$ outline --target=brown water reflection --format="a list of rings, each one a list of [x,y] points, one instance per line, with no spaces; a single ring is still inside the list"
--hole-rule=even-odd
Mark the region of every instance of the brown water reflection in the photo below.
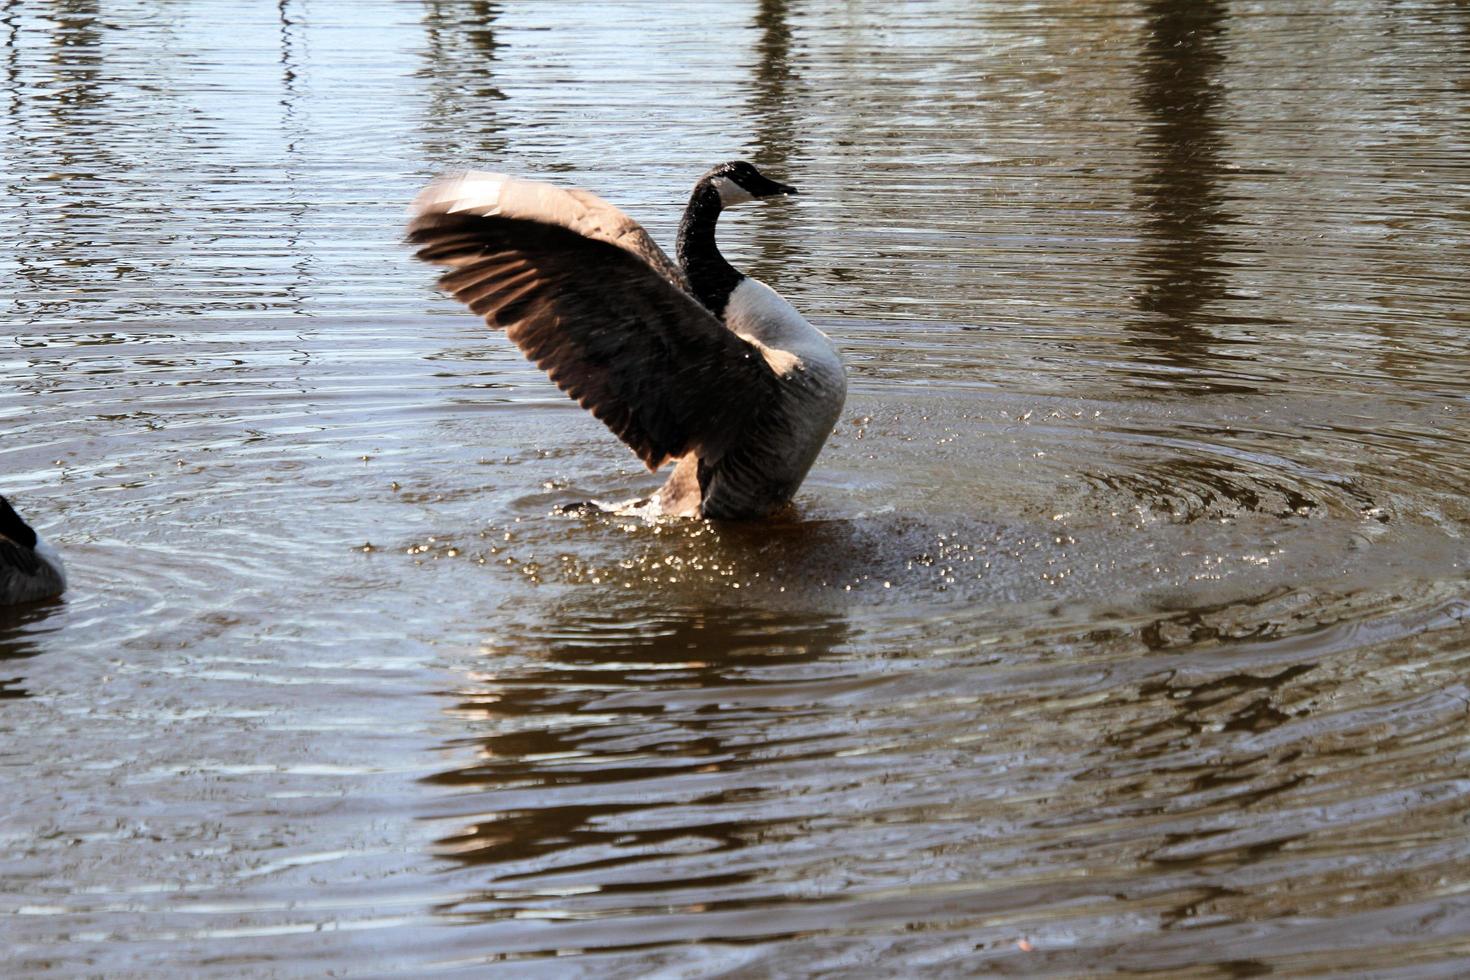
[[[1450,641],[1464,604],[1432,602],[1395,626],[1396,611],[1280,592],[1136,623],[1096,621],[1085,635],[1057,625],[1040,644],[1019,642],[1029,627],[993,621],[983,643],[932,656],[863,650],[867,631],[826,621],[735,613],[568,615],[552,636],[538,626],[488,659],[520,665],[456,692],[456,716],[492,732],[464,744],[477,760],[434,778],[484,809],[444,816],[462,828],[440,841],[441,852],[466,864],[448,886],[462,897],[443,909],[468,931],[444,950],[449,961],[477,962],[475,946],[516,957],[549,953],[548,940],[603,952],[606,965],[647,963],[644,951],[694,939],[783,941],[785,969],[827,969],[846,960],[826,933],[839,929],[868,956],[919,957],[949,969],[1006,969],[1019,935],[1031,936],[1047,969],[1092,970],[1099,963],[1182,962],[1167,933],[1178,928],[1194,936],[1193,960],[1232,973],[1252,961],[1239,955],[1240,925],[1334,901],[1355,907],[1342,928],[1362,928],[1367,909],[1396,907],[1429,869],[1464,862],[1448,840],[1410,858],[1371,829],[1399,819],[1432,828],[1439,808],[1463,814],[1466,790],[1443,752],[1458,736],[1442,727],[1465,712],[1463,684],[1429,697],[1413,693],[1390,709],[1340,702],[1348,676],[1392,670],[1393,644],[1326,638],[1313,620],[1349,616],[1382,639],[1402,628]],[[1433,959],[1458,946],[1448,922],[1415,936],[1433,955],[1385,938],[1395,957]],[[1400,792],[1395,773],[1408,763],[1429,780]],[[930,922],[924,942],[889,931],[915,921]],[[1354,743],[1371,730],[1382,759],[1365,759]],[[1330,668],[1317,656],[1331,649],[1354,652]],[[1133,921],[1126,946],[1114,947],[1118,921]],[[690,958],[711,968],[726,960],[715,950]],[[1017,908],[1027,909],[1023,932],[1008,924]],[[1356,879],[1351,899],[1341,893],[1343,874]],[[1094,650],[1085,666],[1067,652]]]
[[[1439,0],[1026,3],[408,3],[235,5],[5,1],[0,211],[14,232],[0,256],[9,329],[0,334],[0,485],[64,550],[74,586],[63,602],[0,617],[0,973],[143,975],[481,974],[493,964],[518,976],[1463,973],[1470,962],[1464,729],[1470,521],[1466,304],[1467,16]],[[604,431],[434,287],[401,246],[402,207],[431,173],[468,165],[565,179],[621,203],[667,243],[693,177],[718,159],[747,156],[802,188],[795,200],[722,220],[729,254],[782,290],[840,343],[852,369],[850,406],[790,515],[760,527],[660,526],[560,511],[571,500],[632,498],[655,483]]]
[[[710,782],[714,774],[761,767],[777,749],[785,756],[813,738],[773,742],[759,734],[772,692],[758,676],[825,659],[844,634],[839,620],[715,607],[679,612],[666,609],[558,610],[553,630],[527,623],[512,649],[486,651],[493,660],[523,652],[537,663],[504,676],[479,676],[480,686],[461,691],[456,713],[470,727],[498,732],[473,741],[480,763],[433,777],[434,783],[489,792],[506,789],[531,804],[527,809],[496,812],[441,842],[447,854],[466,862],[510,868],[495,880],[502,883],[523,876],[609,868],[659,853],[672,841],[680,852],[707,855],[740,848],[774,820],[740,819],[640,830],[600,830],[599,825],[627,823],[626,814],[657,810],[668,801],[561,803],[591,796],[621,800],[653,794],[669,781]],[[709,792],[674,790],[685,807],[715,811],[730,806],[754,813],[763,794],[748,788]],[[740,685],[761,685],[760,702],[742,710]],[[651,890],[654,886],[635,881],[600,891]],[[691,888],[706,876],[684,882],[662,881],[662,887]],[[737,877],[719,873],[711,884],[732,884]]]
[[[1156,161],[1138,185],[1144,214],[1146,280],[1137,299],[1139,309],[1157,316],[1135,326],[1135,344],[1149,352],[1146,361],[1165,366],[1175,380],[1170,388],[1177,391],[1250,392],[1256,386],[1215,379],[1218,362],[1230,359],[1223,340],[1210,333],[1211,307],[1226,297],[1228,285],[1226,252],[1235,245],[1223,230],[1234,219],[1226,208],[1220,125],[1225,4],[1214,0],[1156,0],[1145,5],[1147,38],[1140,69],[1140,104],[1150,118],[1144,129],[1144,148]]]
[[[489,165],[503,153],[507,144],[499,135],[500,127],[490,115],[495,104],[508,98],[496,83],[496,62],[501,46],[494,35],[501,5],[477,0],[462,2],[426,2],[423,12],[425,37],[424,67],[418,72],[431,91],[427,112],[430,133],[423,152],[429,159],[461,159],[472,165]]]

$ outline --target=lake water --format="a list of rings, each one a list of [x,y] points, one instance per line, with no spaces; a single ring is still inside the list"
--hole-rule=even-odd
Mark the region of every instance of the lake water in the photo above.
[[[1450,0],[1185,0],[643,3],[11,1],[0,6],[0,284],[0,487],[65,553],[73,584],[64,601],[0,615],[0,971],[12,975],[482,975],[559,977],[1058,974],[1462,976],[1470,971],[1470,196],[1470,6]],[[851,370],[848,408],[789,516],[754,527],[564,515],[566,502],[633,497],[657,484],[612,436],[435,286],[401,241],[407,201],[435,173],[471,165],[586,186],[625,208],[667,244],[695,176],[738,156],[801,188],[799,198],[730,213],[720,227],[729,257],[780,290],[839,343]]]

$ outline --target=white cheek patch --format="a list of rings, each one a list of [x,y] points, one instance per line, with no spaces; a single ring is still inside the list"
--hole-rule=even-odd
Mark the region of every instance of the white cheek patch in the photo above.
[[[719,176],[714,179],[713,184],[719,195],[722,206],[727,207],[751,201],[755,199],[751,193],[727,177]]]

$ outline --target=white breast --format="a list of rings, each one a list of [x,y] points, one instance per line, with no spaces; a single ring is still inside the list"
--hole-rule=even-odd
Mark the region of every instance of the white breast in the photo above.
[[[760,347],[772,369],[781,378],[780,427],[783,434],[781,441],[751,449],[759,460],[758,477],[751,474],[752,487],[733,479],[728,485],[711,486],[711,496],[705,505],[715,504],[714,495],[729,494],[732,499],[747,495],[756,500],[773,493],[783,502],[790,499],[812,465],[836,423],[846,397],[846,374],[834,344],[772,289],[755,279],[745,278],[731,294],[726,309],[727,327]]]
[[[846,379],[839,355],[829,338],[810,323],[772,288],[757,280],[746,276],[732,292],[725,310],[726,325],[735,333],[768,349],[766,360],[778,374],[785,376],[794,368],[804,369],[823,388],[835,395],[839,407],[845,395]]]

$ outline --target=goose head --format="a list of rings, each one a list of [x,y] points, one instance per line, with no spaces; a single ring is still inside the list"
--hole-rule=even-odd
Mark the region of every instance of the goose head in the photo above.
[[[769,179],[747,161],[732,161],[717,165],[706,174],[704,179],[718,192],[722,208],[762,198],[797,194],[797,188]]]
[[[715,240],[716,225],[721,212],[730,206],[758,199],[795,194],[796,188],[768,178],[747,161],[732,161],[716,165],[702,175],[696,183],[681,221],[676,242],[676,258],[692,293],[709,310],[722,318],[733,291],[746,277],[728,263],[720,253]]]

